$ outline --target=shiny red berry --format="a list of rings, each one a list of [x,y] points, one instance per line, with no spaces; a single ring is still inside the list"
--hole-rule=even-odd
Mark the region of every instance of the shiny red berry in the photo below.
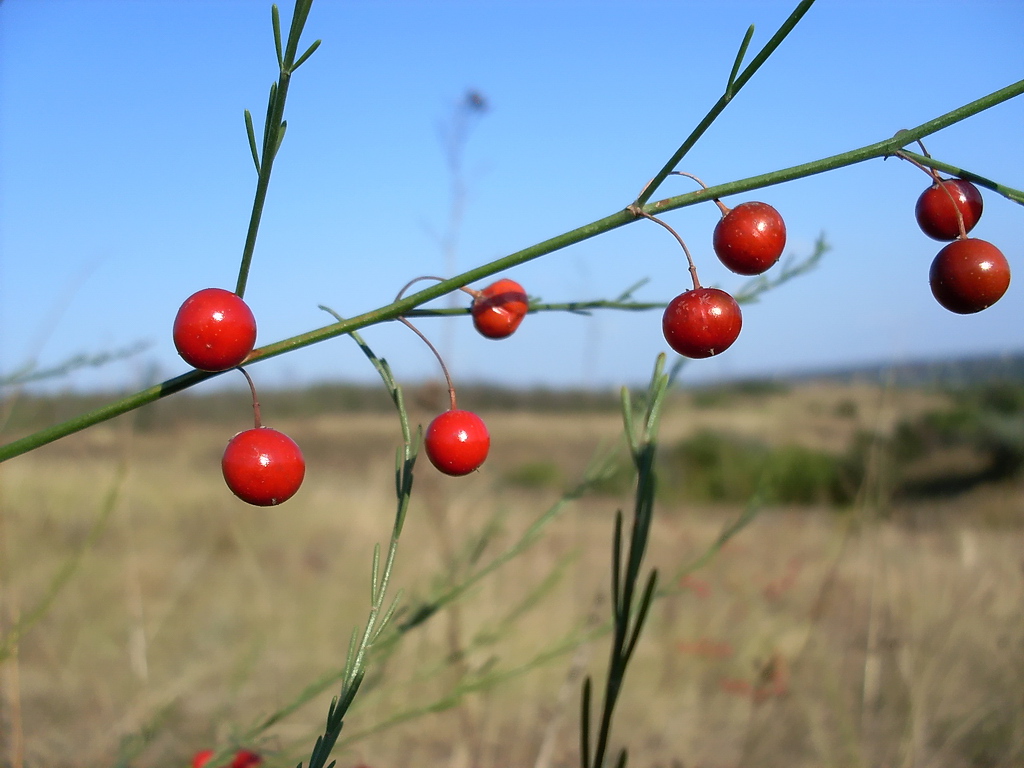
[[[982,215],[983,201],[980,191],[970,181],[954,178],[932,184],[919,196],[915,210],[915,216],[922,231],[931,238],[942,241],[950,241],[960,237],[960,230],[956,212],[958,208],[963,219],[965,233],[972,230]]]
[[[480,292],[473,300],[471,310],[474,326],[480,334],[488,338],[499,339],[510,336],[519,326],[528,310],[528,297],[520,284],[510,279],[500,279]]]
[[[669,303],[663,315],[663,331],[667,342],[677,353],[690,358],[706,358],[719,354],[733,344],[741,331],[742,319],[739,305],[730,294],[715,288],[699,288],[684,292]]]
[[[475,414],[469,411],[454,409],[440,414],[429,425],[425,434],[425,450],[432,464],[443,473],[454,476],[466,475],[480,467],[488,455],[490,440],[488,431],[483,421]]]
[[[1000,250],[986,241],[973,238],[956,240],[942,248],[932,262],[929,279],[932,292],[939,304],[953,312],[961,314],[976,313],[992,305],[1002,297],[1010,284],[1010,270],[1008,262]]]
[[[305,462],[301,450],[293,440],[279,431],[264,426],[240,432],[229,441],[222,458],[222,470],[227,485],[236,496],[248,503],[259,506],[273,506],[288,500],[297,492],[303,480],[305,472]]]
[[[173,339],[178,352],[185,362],[200,370],[213,371],[225,370],[238,366],[249,354],[255,345],[257,331],[255,318],[246,303],[236,294],[220,288],[208,288],[197,292],[184,301],[179,309],[173,325]]]
[[[713,245],[715,252],[723,264],[733,272],[744,275],[754,275],[761,274],[775,264],[782,255],[786,242],[786,229],[784,221],[775,208],[763,202],[746,202],[736,206],[723,216],[716,226],[713,235]]]

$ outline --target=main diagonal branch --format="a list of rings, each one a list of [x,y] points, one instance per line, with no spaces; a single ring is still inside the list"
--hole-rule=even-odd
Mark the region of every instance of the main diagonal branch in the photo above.
[[[373,325],[392,320],[430,301],[468,284],[633,222],[639,217],[627,208],[610,215],[425,288],[421,291],[369,312],[265,346],[255,351],[246,361],[248,365]],[[885,140],[827,158],[669,198],[643,206],[644,212],[652,214],[678,209],[716,198],[791,181],[889,155],[913,142],[1024,93],[1023,79],[950,112]],[[0,446],[0,462],[4,461],[84,429],[186,389],[219,374],[193,370],[84,414]],[[1024,193],[973,175],[971,179],[1016,201],[1024,200]]]

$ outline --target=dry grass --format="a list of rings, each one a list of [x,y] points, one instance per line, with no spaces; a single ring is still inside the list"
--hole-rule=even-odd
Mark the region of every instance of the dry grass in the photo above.
[[[282,424],[308,451],[309,479],[297,497],[280,508],[256,511],[229,497],[216,466],[228,436],[219,428],[185,423],[168,432],[135,432],[126,424],[99,427],[0,467],[3,627],[44,598],[55,574],[83,547],[110,491],[116,491],[112,516],[49,611],[21,637],[16,656],[0,666],[0,765],[13,765],[22,741],[25,766],[184,766],[198,748],[226,745],[263,717],[294,700],[307,684],[341,667],[351,630],[366,620],[371,547],[390,533],[396,422],[384,416],[342,416]],[[993,487],[914,511],[918,527],[879,521],[870,505],[845,514],[805,509],[768,509],[705,568],[683,579],[670,577],[704,550],[735,510],[660,509],[649,556],[672,590],[658,601],[621,701],[614,742],[629,746],[633,765],[738,766],[1009,766],[1024,763],[1024,589],[1022,529],[976,526],[992,507],[1024,520],[1024,488]],[[342,735],[351,738],[401,714],[432,706],[460,687],[527,664],[563,637],[605,613],[612,513],[629,499],[590,497],[569,506],[534,547],[467,592],[459,603],[406,634],[394,654],[378,660]],[[568,480],[578,476],[597,443],[615,444],[620,426],[615,416],[495,415],[487,420],[496,441],[486,469],[466,479],[443,478],[423,462],[394,580],[409,607],[431,597],[499,553],[557,498],[557,492],[511,490],[499,480],[511,468],[540,459],[554,462]],[[535,766],[542,752],[551,766],[577,765],[579,680],[572,675],[584,667],[602,681],[608,639],[600,639],[433,712],[345,745],[338,765]],[[745,402],[695,409],[676,402],[662,430],[666,444],[704,426],[825,447],[841,446],[860,428],[889,429],[898,417],[935,405],[921,393],[813,386]],[[336,685],[267,732],[258,744],[272,765],[294,765],[307,756]],[[516,607],[556,572],[536,606]],[[492,535],[476,552],[466,547],[484,529]]]

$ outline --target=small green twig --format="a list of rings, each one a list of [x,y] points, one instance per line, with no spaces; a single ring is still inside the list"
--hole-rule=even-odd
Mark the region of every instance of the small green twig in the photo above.
[[[765,45],[741,74],[735,76],[735,72],[746,50],[752,31],[752,26],[748,31],[734,65],[734,73],[730,76],[725,92],[658,173],[645,187],[633,204],[642,207],[650,200],[656,190],[724,110],[727,105],[785,39],[812,5],[815,0],[802,0],[797,6],[776,33]]]
[[[280,20],[278,6],[272,5],[272,19],[277,59],[280,72],[278,82],[272,85],[268,102],[261,154],[257,154],[251,115],[246,111],[246,129],[258,174],[256,190],[236,284],[235,293],[240,296],[244,295],[274,161],[283,140],[287,125],[283,118],[290,79],[293,72],[320,45],[318,39],[297,62],[295,57],[302,32],[312,4],[312,0],[296,0],[286,47],[282,55]]]

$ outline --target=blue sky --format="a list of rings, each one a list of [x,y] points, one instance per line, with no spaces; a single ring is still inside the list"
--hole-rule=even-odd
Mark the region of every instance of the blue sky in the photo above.
[[[287,110],[289,129],[275,169],[246,296],[259,321],[260,345],[327,324],[319,303],[350,316],[386,304],[409,278],[448,269],[438,241],[450,211],[450,182],[439,133],[468,88],[480,90],[491,107],[474,126],[463,155],[468,194],[456,262],[462,271],[619,210],[632,200],[719,96],[747,25],[756,24],[752,53],[768,39],[795,4],[773,0],[666,2],[351,2],[316,0],[303,39],[324,44],[293,78]],[[269,3],[252,0],[7,0],[0,5],[0,372],[148,343],[146,351],[124,362],[73,374],[59,386],[136,388],[155,368],[163,378],[186,371],[171,343],[171,322],[183,298],[204,286],[234,287],[256,179],[241,118],[247,107],[261,126],[269,84],[276,79]],[[990,192],[976,235],[1000,246],[1018,275],[1001,302],[976,316],[953,316],[934,303],[927,285],[928,266],[940,246],[917,230],[912,209],[928,179],[912,166],[890,158],[728,199],[760,199],[773,204],[787,220],[790,254],[803,255],[822,231],[834,248],[819,269],[746,308],[740,340],[720,357],[690,364],[688,379],[767,374],[800,368],[1024,350],[1024,210]],[[960,2],[820,0],[681,165],[714,184],[804,162],[880,140],[1024,77],[1024,5],[1017,0]],[[644,381],[663,342],[659,313],[602,312],[590,318],[568,315],[529,316],[514,337],[498,343],[477,337],[467,321],[422,320],[419,327],[442,345],[456,381],[605,386]],[[683,256],[670,236],[650,223],[640,222],[511,270],[529,293],[553,301],[612,297],[642,278],[650,279],[637,298],[666,301],[688,287]],[[1024,186],[1024,99],[1018,98],[928,139],[932,155],[1019,188]],[[373,380],[375,374],[350,340],[337,339],[253,367],[253,375],[264,387],[329,380]],[[692,249],[704,283],[735,289],[743,280],[719,267],[709,244],[718,211],[709,203],[666,215]],[[365,338],[408,382],[438,375],[429,352],[407,329],[393,324],[366,329]],[[692,190],[689,180],[668,181],[658,197]]]

